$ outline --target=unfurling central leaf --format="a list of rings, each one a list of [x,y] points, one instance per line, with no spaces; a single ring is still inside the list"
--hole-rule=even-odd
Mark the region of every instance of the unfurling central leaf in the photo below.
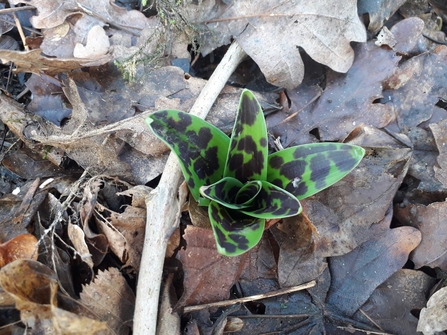
[[[255,97],[250,91],[244,90],[241,96],[235,123],[232,133],[230,146],[224,172],[224,177],[233,177],[244,183],[250,180],[266,180],[267,174],[267,168],[268,146],[266,125],[262,109]]]
[[[218,251],[223,255],[232,256],[240,255],[255,246],[262,237],[266,219],[290,217],[301,213],[302,209],[299,200],[312,195],[328,187],[341,179],[356,167],[364,155],[365,150],[358,146],[339,143],[321,143],[301,145],[268,155],[267,129],[261,107],[253,94],[245,89],[241,96],[231,139],[217,128],[198,118],[180,111],[166,110],[157,112],[147,117],[146,122],[156,135],[164,141],[178,157],[186,180],[192,195],[201,205],[208,206],[208,213],[216,241]]]

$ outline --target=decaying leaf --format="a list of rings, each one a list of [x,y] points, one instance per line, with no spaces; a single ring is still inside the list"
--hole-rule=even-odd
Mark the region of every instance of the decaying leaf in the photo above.
[[[97,321],[91,318],[92,314],[85,309],[75,307],[69,303],[71,299],[65,300],[64,306],[71,306],[73,311],[68,311],[57,307],[57,301],[56,297],[58,288],[58,280],[54,272],[39,262],[31,260],[18,260],[7,265],[0,270],[0,283],[3,289],[14,297],[17,309],[21,310],[21,316],[22,322],[32,328],[36,328],[45,327],[50,333],[54,331],[60,334],[72,334],[82,328],[86,335],[94,335],[97,331],[106,329],[105,323]],[[64,299],[64,296],[59,294],[58,299]],[[73,313],[74,309],[79,314]]]
[[[384,281],[401,268],[406,263],[409,253],[421,242],[421,234],[418,230],[411,227],[403,227],[389,230],[377,239],[372,239],[366,242],[351,252],[345,255],[337,257],[332,257],[329,262],[332,279],[331,287],[328,295],[327,302],[335,307],[340,311],[347,315],[352,315],[360,307],[364,304],[374,290]]]
[[[367,324],[371,323],[370,320],[374,320],[374,323],[389,332],[396,334],[415,334],[418,320],[412,313],[413,309],[425,306],[427,299],[426,293],[432,288],[436,280],[423,272],[409,269],[401,269],[395,273],[378,287],[372,294],[366,303],[355,313],[354,318]]]
[[[392,101],[396,114],[399,127],[405,132],[412,128],[417,126],[426,121],[434,122],[438,121],[441,115],[445,119],[446,111],[437,106],[438,98],[443,96],[445,84],[444,77],[447,70],[447,46],[440,46],[432,52],[419,55],[408,60],[406,67],[409,70],[405,72],[397,72],[392,80],[399,83],[399,76],[402,76],[407,83],[397,90],[389,90],[384,93]],[[434,119],[430,118],[437,117]]]
[[[110,2],[106,1],[102,1],[80,0],[82,1],[71,0],[67,1],[63,0],[58,1],[34,0],[27,0],[26,4],[34,6],[38,9],[38,15],[32,17],[30,20],[33,26],[38,29],[55,27],[64,23],[67,17],[86,13],[98,17],[106,23],[110,23],[116,26],[126,28],[137,34],[142,28],[139,23],[144,19],[144,15],[140,12],[135,10],[129,11]],[[15,4],[24,3],[24,0],[12,0],[11,3]]]
[[[278,281],[282,288],[302,284],[318,277],[326,269],[327,264],[323,257],[315,249],[316,246],[312,236],[316,232],[312,230],[311,224],[308,220],[307,216],[304,214],[294,218],[283,219],[282,222],[271,228],[273,235],[279,246],[278,273]]]
[[[217,252],[214,238],[212,230],[190,226],[188,226],[184,235],[188,247],[179,251],[179,258],[182,263],[185,274],[184,285],[185,290],[177,305],[180,306],[191,305],[225,300],[229,298],[229,290],[239,277],[246,261],[246,255],[231,258],[223,256]]]
[[[67,230],[68,236],[76,251],[78,252],[81,259],[89,265],[92,270],[94,265],[93,263],[92,258],[85,239],[85,235],[83,231],[79,226],[68,223]]]
[[[421,231],[423,235],[422,242],[412,253],[411,258],[415,265],[415,268],[420,268],[424,266],[437,267],[445,269],[447,266],[447,254],[445,228],[445,223],[444,219],[447,214],[447,202],[435,202],[427,206],[420,204],[409,204],[406,206],[396,206],[395,210],[397,219],[404,224],[413,226]]]
[[[445,302],[447,298],[447,288],[443,287],[432,295],[427,303],[427,307],[422,309],[421,312],[420,317],[417,328],[417,331],[423,332],[424,335],[432,335],[438,332],[441,332],[447,328],[447,310]]]
[[[439,154],[436,160],[438,164],[434,166],[434,171],[436,179],[443,184],[444,187],[447,188],[447,127],[447,120],[445,119],[437,123],[433,123],[429,125],[429,127],[434,137]]]
[[[312,134],[317,133],[318,140],[327,141],[334,141],[342,139],[353,129],[363,123],[379,128],[385,127],[388,123],[394,120],[394,116],[390,107],[384,104],[376,103],[375,100],[382,97],[382,83],[392,75],[400,59],[393,51],[377,47],[372,41],[357,47],[354,63],[346,74],[340,74],[332,72],[327,73],[328,83],[324,91],[315,104],[301,111],[301,87],[291,91],[292,105],[288,114],[298,112],[296,116],[286,122],[269,129],[275,138],[280,137],[282,145],[286,147],[304,143],[315,142],[315,138]],[[369,68],[375,68],[372,74]]]
[[[356,6],[356,1],[344,1],[343,3],[335,1],[305,1],[293,2],[287,1],[280,3],[274,0],[260,1],[246,0],[233,2],[227,7],[219,8],[206,20],[207,26],[212,32],[209,37],[201,46],[205,55],[217,47],[228,42],[232,36],[237,40],[244,50],[259,66],[269,82],[274,85],[291,89],[299,85],[303,79],[304,71],[303,64],[298,47],[302,47],[313,59],[328,66],[336,71],[347,72],[353,61],[354,53],[350,46],[351,41],[364,42],[366,39],[365,29],[358,17]],[[191,3],[185,1],[185,10],[190,11],[190,17],[197,17],[196,13],[200,11]],[[224,13],[216,18],[215,13]]]
[[[424,29],[424,22],[420,19],[416,17],[412,17],[399,22],[392,27],[391,30],[396,42],[392,47],[395,51],[401,54],[409,54],[416,48],[419,41],[422,36],[422,33]]]
[[[15,72],[27,72],[34,73],[38,75],[42,72],[52,75],[77,69],[88,66],[98,66],[106,63],[111,60],[111,55],[105,55],[99,58],[91,59],[71,58],[61,59],[49,58],[42,55],[40,49],[28,51],[22,51],[0,50],[0,58],[3,63],[8,62],[13,62],[16,67]]]
[[[18,259],[32,259],[37,260],[38,252],[38,247],[37,240],[35,236],[30,234],[21,234],[10,240],[1,244],[0,245],[0,267],[1,267]]]
[[[377,32],[383,25],[385,21],[389,19],[399,8],[402,5],[407,1],[405,0],[401,0],[395,1],[391,0],[382,0],[374,1],[364,0],[360,0],[358,4],[359,8],[359,14],[369,13],[369,24],[368,29],[373,32]]]
[[[81,301],[94,311],[99,320],[107,323],[108,328],[119,334],[127,334],[130,326],[130,321],[132,320],[135,300],[134,294],[121,273],[115,268],[110,268],[104,271],[99,271],[93,282],[83,286],[83,291],[80,293]]]

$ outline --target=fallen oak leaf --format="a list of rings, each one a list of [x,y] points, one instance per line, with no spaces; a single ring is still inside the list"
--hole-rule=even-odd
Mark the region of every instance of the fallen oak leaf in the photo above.
[[[202,53],[207,54],[220,45],[228,43],[231,37],[235,38],[244,50],[260,67],[268,82],[279,87],[294,88],[301,83],[304,73],[304,68],[298,47],[303,48],[309,56],[318,62],[326,65],[338,72],[346,72],[350,67],[354,58],[354,53],[350,45],[351,41],[366,42],[366,31],[357,14],[357,1],[304,1],[296,2],[286,1],[279,3],[275,0],[254,1],[250,0],[233,1],[230,6],[224,10],[224,14],[218,17],[213,17],[205,21],[207,28],[211,30],[210,38],[201,43]],[[184,8],[194,20],[199,15],[203,16],[201,8],[189,3]],[[218,10],[210,11],[214,15]]]
[[[333,257],[329,260],[329,267],[331,271],[331,287],[327,298],[327,302],[338,310],[349,316],[353,314],[367,301],[369,297],[376,288],[404,265],[408,258],[409,253],[421,242],[422,235],[418,230],[412,227],[402,227],[394,229],[390,229],[375,240],[369,240],[351,252],[343,256]]]
[[[83,291],[80,293],[81,301],[89,307],[98,317],[100,321],[107,322],[108,327],[113,330],[118,334],[128,334],[129,330],[130,322],[132,320],[135,301],[135,296],[132,290],[119,270],[115,268],[110,268],[104,271],[99,271],[93,282],[87,285],[83,285]]]
[[[231,257],[227,257],[223,256],[217,252],[214,238],[212,230],[192,226],[188,226],[185,231],[184,238],[187,244],[186,249],[181,249],[178,254],[180,261],[182,262],[185,275],[184,282],[184,293],[175,307],[182,307],[186,305],[193,305],[219,301],[229,299],[230,289],[237,281],[247,261],[246,255]]]
[[[86,14],[97,18],[110,25],[130,32],[137,35],[144,26],[144,22],[145,18],[144,14],[136,10],[127,11],[125,8],[117,6],[113,2],[107,1],[75,0],[60,0],[56,1],[50,0],[12,0],[10,3],[16,5],[20,3],[25,3],[34,6],[38,9],[38,15],[34,16],[30,19],[31,24],[37,29],[48,28],[52,28],[63,24],[68,17],[78,14]],[[133,26],[128,26],[128,22],[132,22]]]
[[[447,326],[447,310],[445,302],[447,298],[447,288],[443,287],[438,291],[431,296],[427,304],[427,307],[421,310],[420,317],[417,328],[417,332],[423,332],[424,335],[432,335],[438,332],[442,332]]]
[[[109,39],[104,29],[100,25],[95,25],[89,30],[87,37],[86,45],[79,43],[76,44],[73,51],[74,58],[92,58],[92,59],[103,56],[109,51],[110,45]]]

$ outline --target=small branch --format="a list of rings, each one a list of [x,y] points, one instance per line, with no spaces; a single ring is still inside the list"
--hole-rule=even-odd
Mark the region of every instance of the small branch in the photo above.
[[[174,228],[178,225],[180,208],[177,197],[178,188],[182,175],[175,155],[171,153],[159,184],[146,201],[147,209],[147,217],[144,246],[138,280],[134,320],[133,335],[151,335],[156,334],[159,295],[166,249],[168,239]],[[240,62],[247,56],[237,42],[233,42],[200,94],[192,108],[190,113],[200,117],[205,118],[225,84]]]
[[[281,295],[298,291],[310,288],[316,285],[316,281],[313,281],[297,286],[292,287],[257,295],[241,298],[223,301],[212,303],[205,304],[192,306],[186,306],[183,310],[184,314],[185,313],[191,312],[207,308],[216,307],[220,307],[232,305],[237,303],[241,303],[258,300],[269,298]]]
[[[21,11],[28,10],[34,10],[37,8],[33,6],[24,6],[22,7],[14,7],[10,8],[0,9],[0,15]]]

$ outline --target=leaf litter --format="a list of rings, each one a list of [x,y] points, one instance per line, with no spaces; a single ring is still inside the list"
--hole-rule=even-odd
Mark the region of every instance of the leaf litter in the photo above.
[[[146,200],[153,196],[150,186],[163,170],[168,150],[144,127],[144,117],[159,109],[190,110],[206,82],[173,65],[193,61],[187,46],[198,47],[208,59],[218,55],[218,48],[235,39],[261,70],[260,76],[281,89],[256,94],[267,115],[271,149],[322,141],[341,141],[365,147],[367,155],[354,171],[334,186],[302,201],[304,214],[270,224],[258,246],[245,255],[231,258],[218,255],[204,210],[190,203],[170,243],[165,262],[165,277],[159,328],[170,334],[193,329],[204,334],[221,333],[234,325],[237,334],[278,332],[294,334],[306,333],[381,332],[400,334],[433,333],[444,330],[444,296],[439,284],[447,270],[443,244],[446,189],[445,108],[445,47],[438,17],[445,16],[446,9],[435,2],[432,7],[425,1],[400,3],[352,1],[339,4],[316,1],[308,3],[243,0],[235,2],[157,2],[158,15],[146,17],[142,11],[125,9],[107,1],[26,1],[35,8],[30,21],[19,15],[31,48],[17,51],[3,43],[0,55],[6,71],[13,64],[12,83],[4,84],[0,110],[3,164],[0,199],[2,269],[0,275],[4,305],[21,313],[4,320],[15,331],[47,329],[47,333],[105,333],[128,334],[132,328],[135,287],[139,272],[146,216]],[[240,89],[226,86],[207,119],[228,134],[234,119]],[[314,281],[316,286],[306,290],[231,306],[231,298],[264,294]],[[225,300],[229,307],[209,308],[205,305],[202,311],[183,313],[182,308]],[[3,39],[15,22],[12,14],[5,11],[2,26]],[[388,39],[375,44],[376,34],[386,26]],[[166,316],[171,307],[175,309],[174,317]],[[178,324],[170,329],[165,320]]]

